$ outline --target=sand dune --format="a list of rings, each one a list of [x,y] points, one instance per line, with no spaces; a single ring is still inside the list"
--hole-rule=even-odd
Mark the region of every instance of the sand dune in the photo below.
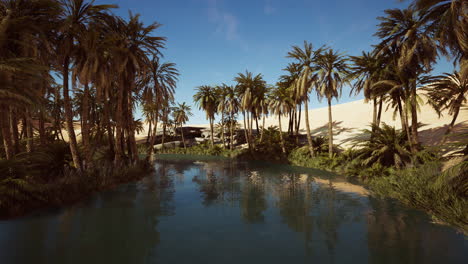
[[[334,137],[335,143],[347,148],[352,145],[352,140],[363,136],[362,129],[368,128],[372,120],[372,113],[373,107],[371,103],[367,103],[363,100],[360,100],[336,105],[332,107],[334,126]],[[418,116],[419,122],[424,125],[420,129],[420,139],[424,144],[433,145],[439,142],[452,118],[447,112],[442,113],[441,118],[437,114],[429,105],[425,104],[421,108]],[[327,135],[328,131],[328,108],[322,108],[309,110],[309,118],[313,136]],[[468,109],[465,107],[460,113],[457,119],[457,123],[453,133],[468,132]],[[399,117],[393,118],[393,109],[386,110],[384,105],[381,121],[401,129]],[[266,119],[266,127],[273,126],[278,126],[278,120],[276,116],[271,116]],[[301,132],[305,134],[305,118],[303,111],[301,122]],[[287,130],[288,118],[282,118],[282,126],[283,130]],[[210,127],[206,124],[190,124],[190,126],[205,127]],[[146,131],[137,136],[141,138],[145,137]],[[241,125],[244,122],[240,121]]]

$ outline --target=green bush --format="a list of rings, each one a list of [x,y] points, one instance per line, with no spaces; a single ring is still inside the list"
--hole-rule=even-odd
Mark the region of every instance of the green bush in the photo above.
[[[435,219],[450,224],[468,232],[468,198],[467,194],[468,184],[468,176],[467,164],[466,161],[443,172],[441,170],[442,165],[441,162],[432,162],[416,167],[391,171],[390,176],[384,177],[375,177],[370,182],[371,189],[377,194],[388,197],[396,198],[406,204],[418,208],[423,209],[432,214]]]

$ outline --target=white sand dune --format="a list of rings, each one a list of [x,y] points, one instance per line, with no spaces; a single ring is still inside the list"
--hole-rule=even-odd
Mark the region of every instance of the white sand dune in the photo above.
[[[368,128],[372,120],[372,114],[373,108],[372,103],[367,103],[363,100],[360,100],[331,106],[334,125],[334,143],[341,145],[343,147],[348,147],[352,145],[352,140],[363,136],[362,129]],[[424,144],[433,145],[439,143],[442,137],[453,117],[444,112],[440,118],[435,111],[428,105],[426,104],[421,107],[418,117],[418,121],[424,125],[420,129],[420,139]],[[327,135],[328,131],[328,107],[309,110],[309,117],[311,129],[314,136]],[[464,133],[468,132],[468,110],[465,106],[461,111],[457,119],[457,123],[453,133]],[[393,119],[393,109],[386,110],[386,106],[384,106],[381,121],[397,128],[401,128],[400,120],[398,116]],[[276,116],[271,116],[266,118],[265,127],[274,126],[278,126],[278,120]],[[305,119],[303,110],[300,129],[302,133],[305,133]],[[282,120],[282,126],[283,130],[287,130],[289,119],[285,117]],[[199,127],[209,127],[209,124],[190,124],[190,126]],[[145,138],[146,131],[138,135],[139,138]],[[241,127],[244,122],[240,121]],[[261,125],[261,120],[258,124]]]

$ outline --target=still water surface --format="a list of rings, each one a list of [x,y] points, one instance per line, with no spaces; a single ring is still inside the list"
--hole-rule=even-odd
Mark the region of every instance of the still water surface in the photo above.
[[[468,263],[468,240],[451,228],[433,224],[425,214],[402,206],[395,202],[373,197],[361,186],[352,184],[325,172],[283,165],[242,162],[186,156],[166,155],[156,162],[156,172],[142,180],[94,196],[86,201],[68,208],[38,213],[19,219],[0,222],[0,263],[165,263],[387,263]]]

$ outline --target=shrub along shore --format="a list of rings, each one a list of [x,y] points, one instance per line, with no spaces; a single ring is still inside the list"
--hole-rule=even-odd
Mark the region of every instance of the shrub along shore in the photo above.
[[[0,173],[3,177],[0,181],[0,219],[6,219],[24,215],[38,209],[60,207],[78,202],[98,192],[116,187],[121,184],[138,180],[146,176],[152,171],[153,167],[147,159],[143,159],[138,162],[117,166],[111,161],[106,159],[106,152],[100,152],[95,156],[94,165],[87,166],[86,170],[78,170],[70,166],[72,160],[68,145],[64,143],[55,143],[31,153],[25,153],[10,160],[0,160]]]

